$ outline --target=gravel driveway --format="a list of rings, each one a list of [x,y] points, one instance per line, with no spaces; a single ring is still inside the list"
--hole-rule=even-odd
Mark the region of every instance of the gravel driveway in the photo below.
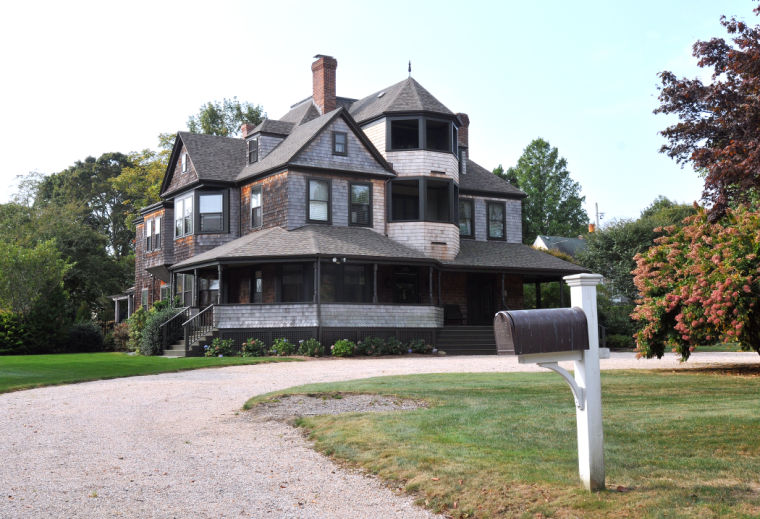
[[[325,360],[222,368],[119,379],[36,389],[0,395],[0,518],[99,517],[179,518],[194,517],[346,518],[435,517],[413,505],[412,499],[393,491],[374,478],[343,470],[313,450],[297,431],[279,422],[255,422],[237,414],[248,397],[304,383],[344,380],[385,375],[438,372],[504,372],[541,370],[533,365],[519,365],[513,357],[459,357]],[[632,354],[613,354],[612,359],[602,361],[602,368],[687,369],[710,363],[758,363],[757,354],[696,354],[683,366],[672,355],[660,361],[635,360]]]

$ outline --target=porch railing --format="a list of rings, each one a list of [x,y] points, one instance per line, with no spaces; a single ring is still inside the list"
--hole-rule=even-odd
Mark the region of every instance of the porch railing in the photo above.
[[[184,329],[185,343],[186,350],[190,348],[195,341],[208,334],[214,329],[214,305],[210,305],[194,316],[182,323]]]
[[[187,320],[190,315],[190,307],[184,307],[174,316],[168,320],[159,327],[162,349],[165,350],[172,344],[178,341],[183,335],[183,322]]]

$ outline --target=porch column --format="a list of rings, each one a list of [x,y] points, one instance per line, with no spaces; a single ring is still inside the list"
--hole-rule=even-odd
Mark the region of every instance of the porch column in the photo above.
[[[175,278],[176,274],[172,272],[171,274],[170,272],[169,289],[169,306],[173,308],[175,307]]]
[[[434,304],[433,295],[433,267],[431,267],[433,266],[429,267],[429,304],[432,305]]]
[[[541,296],[541,284],[538,280],[535,284],[536,303],[536,307],[537,309],[542,307]]]
[[[127,312],[128,314],[127,318],[131,316],[134,310],[134,295],[130,294],[127,299],[127,304],[128,308]]]
[[[438,268],[438,283],[437,290],[438,302],[438,306],[442,306],[441,286],[441,281],[442,277],[440,268],[439,270]]]
[[[318,298],[320,282],[319,275],[319,261],[318,257],[315,261],[313,271],[314,282],[313,283],[313,302],[316,303],[318,302]]]
[[[193,276],[192,299],[192,307],[199,307],[199,299],[198,276],[198,270],[194,268],[193,272]]]
[[[378,304],[377,286],[377,282],[378,264],[376,263],[374,264],[373,265],[373,293],[372,302],[376,304],[377,302]]]
[[[218,265],[218,281],[219,285],[217,303],[222,304],[225,300],[226,294],[223,288],[222,269],[221,262]]]
[[[115,307],[115,316],[114,321],[117,325],[120,321],[119,316],[120,314],[119,309],[120,311],[120,306],[119,299],[114,299]]]
[[[558,305],[562,308],[565,307],[565,299],[564,288],[563,283],[561,279],[558,280],[559,290],[559,297],[560,305]]]

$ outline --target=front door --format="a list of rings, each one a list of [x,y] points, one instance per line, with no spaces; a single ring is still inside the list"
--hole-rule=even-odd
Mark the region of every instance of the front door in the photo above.
[[[494,276],[469,274],[468,278],[467,287],[467,325],[491,325],[496,312],[495,295],[495,290],[496,282]]]

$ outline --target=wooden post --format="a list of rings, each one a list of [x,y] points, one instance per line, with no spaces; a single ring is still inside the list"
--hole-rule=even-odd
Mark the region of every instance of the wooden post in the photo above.
[[[373,265],[373,295],[372,302],[376,304],[378,301],[377,288],[377,284],[378,264],[376,263],[374,264]]]
[[[322,329],[321,322],[321,263],[318,255],[316,263],[316,301],[317,309],[316,307],[317,323],[317,339],[321,344],[323,341]]]
[[[429,303],[431,306],[434,304],[433,295],[433,268],[431,265],[429,268],[429,281],[428,279],[429,287]]]
[[[218,287],[219,285],[218,292],[217,303],[221,305],[224,300],[224,296],[227,294],[223,294],[224,290],[223,289],[222,266],[220,262],[218,265]]]
[[[192,306],[199,307],[199,295],[198,270],[194,268],[193,273],[193,285],[191,293],[192,299]]]
[[[442,278],[441,271],[442,270],[438,269],[438,283],[437,288],[438,302],[438,306],[442,306],[441,286]]]
[[[119,299],[117,298],[118,299],[114,299],[115,307],[115,316],[114,321],[117,325],[120,321],[119,316],[119,312],[120,308]]]
[[[597,490],[605,488],[605,478],[600,370],[599,363],[599,344],[596,287],[602,281],[602,276],[597,274],[577,274],[563,278],[571,290],[571,306],[582,308],[586,315],[589,340],[589,349],[583,351],[583,359],[574,361],[574,377],[577,385],[583,389],[582,393],[583,403],[582,409],[576,407],[577,429],[577,439],[580,477],[587,490]]]

